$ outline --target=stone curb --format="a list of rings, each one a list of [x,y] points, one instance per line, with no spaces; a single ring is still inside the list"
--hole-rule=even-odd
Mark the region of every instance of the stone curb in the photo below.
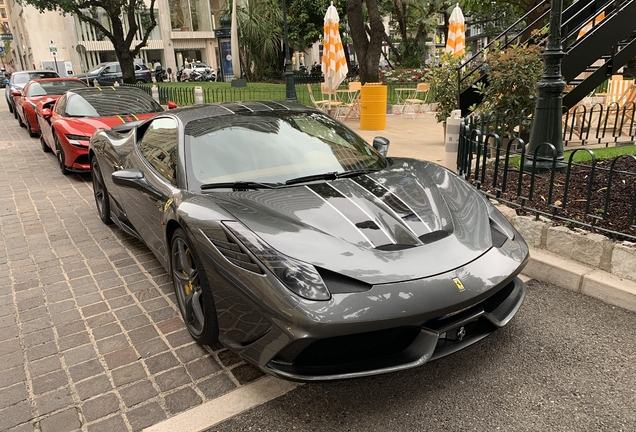
[[[531,258],[523,273],[528,276],[539,281],[548,283],[596,298],[606,303],[636,312],[636,282],[616,276],[604,271],[585,266],[574,261],[568,260],[546,251],[538,249],[531,249]]]
[[[522,235],[530,247],[531,258],[523,273],[529,277],[596,298],[606,303],[636,312],[636,244],[628,242],[614,242],[602,235],[552,225],[550,220],[542,218],[538,220],[529,216],[517,216],[515,210],[500,204],[494,204]]]

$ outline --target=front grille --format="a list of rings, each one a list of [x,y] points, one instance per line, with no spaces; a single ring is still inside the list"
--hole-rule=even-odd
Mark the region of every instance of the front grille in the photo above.
[[[493,312],[496,309],[507,299],[515,288],[515,284],[514,280],[509,282],[506,286],[482,302],[482,306],[484,310],[489,313]]]
[[[261,269],[242,249],[239,245],[230,238],[226,237],[226,241],[215,239],[209,239],[216,247],[219,252],[229,261],[236,266],[258,274],[263,274]]]
[[[410,327],[395,328],[363,333],[341,336],[313,341],[292,360],[293,366],[308,367],[319,367],[341,365],[370,360],[399,353],[407,349],[419,334],[421,329]],[[291,344],[280,353],[281,358],[289,357],[286,352],[293,352],[298,350],[293,346],[298,343],[305,345],[306,341],[298,341]]]
[[[331,294],[356,293],[365,292],[371,289],[372,285],[354,279],[322,268],[317,268],[317,270]]]
[[[468,323],[464,325],[442,333],[439,338],[436,345],[436,351],[439,350],[449,349],[454,345],[471,339],[477,337],[482,337],[487,334],[491,333],[497,328],[490,322],[484,318],[479,319]]]

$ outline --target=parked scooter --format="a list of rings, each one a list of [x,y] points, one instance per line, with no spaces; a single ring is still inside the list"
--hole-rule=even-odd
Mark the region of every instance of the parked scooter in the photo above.
[[[155,68],[155,78],[156,82],[163,82],[168,81],[168,76],[167,71],[163,69],[161,65],[157,65]]]

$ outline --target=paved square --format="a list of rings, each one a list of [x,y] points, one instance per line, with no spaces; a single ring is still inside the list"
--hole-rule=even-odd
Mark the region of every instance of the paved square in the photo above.
[[[53,154],[43,152],[37,139],[29,138],[26,129],[20,127],[2,103],[0,109],[0,431],[106,431],[139,430],[254,381],[263,374],[221,346],[202,347],[192,341],[180,317],[169,277],[146,246],[115,227],[105,226],[96,214],[90,175],[61,175]]]

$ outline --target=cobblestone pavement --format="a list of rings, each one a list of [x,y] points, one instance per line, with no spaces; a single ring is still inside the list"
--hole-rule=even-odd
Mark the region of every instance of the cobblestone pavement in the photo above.
[[[53,432],[74,430],[111,432],[142,429],[203,402],[217,397],[260,377],[261,373],[221,346],[203,347],[194,343],[180,318],[169,277],[149,250],[141,243],[118,229],[103,225],[96,212],[89,175],[61,175],[53,154],[43,152],[37,139],[31,139],[2,103],[0,110],[0,430]]]

